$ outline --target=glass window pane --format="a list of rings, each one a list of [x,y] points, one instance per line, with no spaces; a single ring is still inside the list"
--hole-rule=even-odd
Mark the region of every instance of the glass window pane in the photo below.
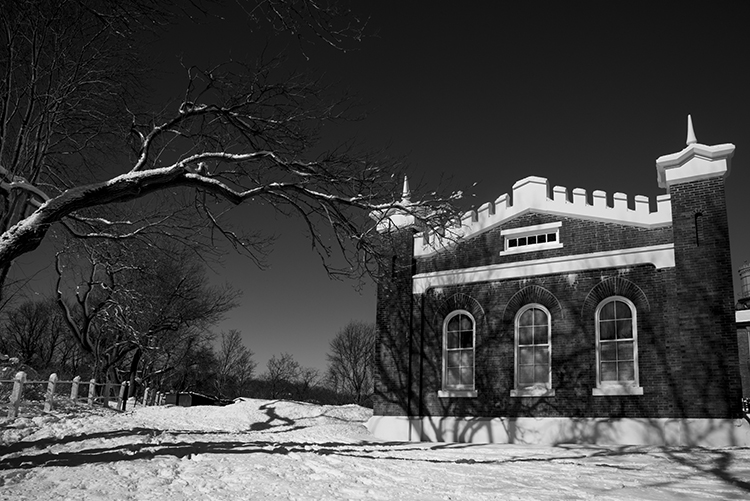
[[[534,363],[537,364],[545,364],[545,365],[549,363],[549,347],[534,347]]]
[[[529,345],[533,344],[533,327],[519,327],[519,345]]]
[[[534,344],[548,344],[548,327],[545,323],[544,325],[534,327]]]
[[[613,343],[609,342],[610,343],[601,343],[600,348],[600,361],[615,361],[617,356],[617,343]]]
[[[514,239],[508,239],[508,248],[512,248],[517,246],[517,239],[513,238]]]
[[[460,334],[460,348],[473,348],[473,332],[469,331],[470,332],[462,331]]]
[[[534,366],[519,366],[518,370],[519,378],[518,385],[530,385],[534,383]]]
[[[449,368],[447,371],[447,386],[452,387],[456,387],[459,383],[460,369],[456,367],[454,368]]]
[[[547,326],[548,322],[546,312],[537,308],[532,309],[534,317],[534,325],[542,325]]]
[[[453,317],[448,321],[447,330],[450,331],[455,331],[459,330],[459,317],[458,315]]]
[[[618,364],[619,372],[619,381],[635,381],[634,372],[634,362],[621,362]]]
[[[469,349],[470,350],[462,350],[458,353],[460,353],[460,362],[461,366],[465,367],[470,366],[468,367],[473,367],[473,361],[474,355],[473,350]]]
[[[600,333],[600,340],[615,340],[615,321],[602,321],[599,323]]]
[[[553,242],[557,240],[557,236],[556,233],[549,233],[551,234],[547,234],[547,241],[549,242]]]
[[[446,337],[447,337],[446,344],[447,349],[457,349],[459,346],[459,333],[457,332],[447,332]]]
[[[473,386],[473,368],[469,367],[470,368],[461,368],[461,379],[460,384],[467,386]]]
[[[617,362],[601,362],[601,381],[617,381]]]
[[[537,242],[540,243],[546,243],[547,238],[548,237],[544,234],[537,236]]]
[[[547,383],[549,380],[549,365],[538,365],[534,367],[535,374],[534,379],[534,383]]]
[[[518,244],[519,246],[523,246],[526,245],[526,237],[519,237],[518,240]]]
[[[625,361],[634,360],[633,353],[633,342],[617,342],[617,359],[620,361]]]
[[[451,367],[458,367],[460,364],[461,351],[449,351],[447,355],[446,367],[450,368]]]
[[[617,339],[628,339],[633,337],[632,326],[632,319],[625,320],[616,320],[617,328]]]
[[[520,347],[518,350],[519,357],[518,361],[519,365],[529,365],[533,364],[534,347]]]
[[[536,244],[537,242],[537,237],[535,236],[530,236],[526,238],[529,245]]]
[[[470,317],[469,317],[465,315],[459,315],[460,319],[460,329],[463,330],[469,330],[469,331],[473,330],[473,323]]]
[[[615,318],[615,307],[614,302],[609,302],[601,308],[599,316],[600,320],[610,320]]]
[[[533,311],[530,309],[528,309],[522,313],[519,319],[519,326],[529,326],[533,325]]]
[[[616,318],[621,319],[632,318],[632,312],[629,306],[625,303],[621,301],[615,301],[616,305]]]

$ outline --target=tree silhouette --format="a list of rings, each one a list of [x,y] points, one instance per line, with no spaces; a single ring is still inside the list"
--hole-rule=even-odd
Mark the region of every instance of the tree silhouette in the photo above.
[[[321,81],[283,72],[283,59],[262,55],[250,62],[234,61],[209,68],[185,67],[186,87],[175,93],[178,102],[142,109],[144,84],[148,71],[146,46],[161,25],[174,20],[175,5],[137,0],[53,0],[45,2],[14,1],[0,12],[0,39],[3,74],[0,78],[0,230],[0,287],[14,259],[37,248],[53,226],[75,238],[119,241],[155,233],[214,247],[216,235],[260,263],[267,241],[251,231],[243,234],[227,224],[225,215],[233,206],[270,207],[285,216],[297,216],[305,223],[314,248],[330,273],[358,274],[375,269],[370,263],[380,255],[371,214],[384,219],[396,208],[413,215],[426,224],[454,215],[447,196],[431,195],[421,200],[397,199],[400,164],[380,153],[356,151],[350,142],[330,148],[320,146],[323,125],[356,118],[350,98],[337,96]],[[288,1],[266,0],[243,3],[250,20],[305,41],[320,40],[338,50],[361,36],[363,23],[333,4],[302,0]],[[113,207],[138,200],[127,217]],[[190,4],[200,10],[200,2]]]

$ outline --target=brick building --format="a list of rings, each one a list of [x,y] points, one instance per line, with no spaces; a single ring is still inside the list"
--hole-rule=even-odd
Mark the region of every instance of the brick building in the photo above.
[[[687,146],[680,152],[660,157],[656,163],[658,183],[667,193],[658,196],[652,212],[648,198],[615,193],[610,206],[605,192],[593,191],[590,204],[584,189],[549,188],[546,178],[528,177],[513,184],[513,192],[464,215],[460,224],[436,234],[419,233],[407,211],[379,214],[379,231],[388,234],[394,248],[389,279],[379,284],[377,300],[378,337],[374,415],[368,426],[375,435],[391,440],[535,443],[613,443],[750,445],[750,426],[741,413],[740,355],[734,308],[728,226],[724,187],[734,149],[732,144],[708,146],[697,143],[689,118]],[[404,203],[408,203],[408,186],[405,182]]]

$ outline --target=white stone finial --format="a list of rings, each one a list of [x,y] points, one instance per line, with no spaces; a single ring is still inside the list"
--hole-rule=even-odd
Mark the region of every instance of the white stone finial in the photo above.
[[[407,203],[411,202],[410,198],[411,192],[410,194],[410,189],[408,181],[408,176],[404,175],[404,180],[402,194],[402,202]]]
[[[736,147],[730,143],[709,146],[697,142],[693,126],[691,114],[688,116],[687,146],[681,151],[673,154],[663,155],[656,160],[657,176],[657,182],[660,187],[669,189],[669,187],[676,184],[717,177],[725,178],[729,175],[731,158]]]
[[[697,139],[695,134],[691,116],[692,115],[688,114],[687,121],[687,136],[686,145],[697,144]]]

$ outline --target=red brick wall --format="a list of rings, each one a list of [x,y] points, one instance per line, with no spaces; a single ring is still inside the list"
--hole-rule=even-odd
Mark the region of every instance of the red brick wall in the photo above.
[[[737,328],[737,336],[740,365],[740,371],[744,398],[750,398],[750,341],[748,338],[748,327]]]
[[[412,290],[413,254],[413,232],[407,229],[389,235],[385,238],[390,258],[390,269],[381,271],[382,276],[377,288],[377,309],[376,313],[377,341],[375,359],[375,375],[374,408],[377,415],[414,415],[414,410],[418,404],[414,393],[410,386],[413,379],[413,373],[418,364],[419,353],[409,347],[413,340],[412,331],[412,321],[413,299]]]
[[[676,282],[674,302],[670,307],[670,313],[677,317],[677,329],[670,331],[673,343],[679,345],[683,412],[690,417],[725,417],[739,414],[740,408],[741,388],[734,308],[731,261],[724,184],[720,177],[672,186],[670,191],[672,199],[675,253],[675,265]],[[702,220],[696,233],[696,213]]]
[[[539,213],[528,213],[514,219],[503,225],[463,241],[450,250],[446,250],[419,260],[417,268],[418,273],[462,268],[549,258],[568,255],[608,251],[620,249],[672,243],[672,230],[670,226],[656,229],[645,229],[628,226]],[[560,232],[560,240],[563,244],[563,248],[499,256],[504,244],[501,230],[555,222],[562,221]]]
[[[679,381],[674,381],[665,361],[666,352],[662,309],[664,305],[664,289],[672,285],[674,273],[670,270],[657,271],[651,266],[640,266],[629,269],[599,269],[568,275],[552,275],[490,283],[470,284],[429,291],[426,295],[426,303],[423,328],[426,365],[421,379],[425,401],[422,411],[424,415],[494,416],[663,417],[672,415],[677,402],[669,395],[675,395]],[[596,364],[594,310],[584,308],[587,295],[598,284],[607,279],[624,279],[638,284],[647,301],[632,297],[638,308],[638,328],[640,383],[644,388],[644,396],[592,396],[592,389],[596,387]],[[511,397],[510,392],[514,387],[514,317],[520,305],[507,312],[505,306],[514,294],[525,287],[541,286],[553,295],[557,304],[543,304],[550,310],[552,317],[552,385],[555,390],[555,397]],[[441,389],[442,359],[442,323],[444,315],[439,305],[455,293],[465,294],[478,300],[485,310],[484,318],[477,318],[476,377],[477,398],[437,398],[437,391]]]
[[[375,413],[379,415],[622,417],[735,417],[739,412],[740,386],[726,212],[721,179],[685,183],[672,188],[674,226],[650,230],[531,212],[434,255],[413,262],[410,234],[403,232],[393,275],[379,286],[377,321],[380,336],[377,362],[380,375],[376,385]],[[648,265],[461,285],[428,290],[424,295],[411,296],[411,274],[662,244],[675,241],[676,268],[658,270]],[[639,368],[644,395],[592,396],[596,383],[596,359],[594,312],[587,300],[590,292],[605,280],[634,284],[627,290],[638,310]],[[556,301],[548,307],[552,313],[552,381],[555,397],[509,397],[514,385],[514,312],[505,309],[514,293],[531,285],[545,288]],[[438,398],[442,374],[442,330],[446,300],[459,293],[477,301],[484,313],[477,314],[476,363],[476,398]],[[560,236],[563,248],[500,256],[503,245],[500,230],[561,221]],[[697,244],[695,211],[702,213]]]

